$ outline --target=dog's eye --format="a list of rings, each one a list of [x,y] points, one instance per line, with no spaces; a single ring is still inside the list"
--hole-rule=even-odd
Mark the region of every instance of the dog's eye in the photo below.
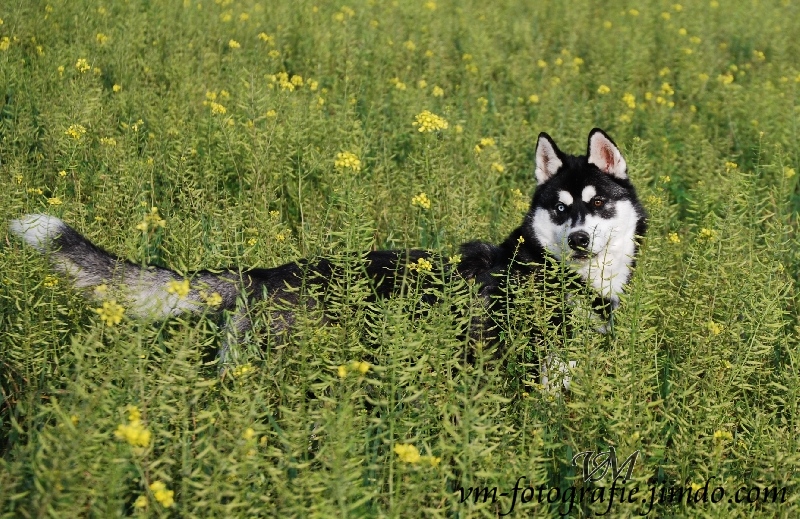
[[[597,198],[593,198],[595,199],[592,199],[591,203],[594,208],[598,209],[603,207],[605,203],[603,199]]]
[[[556,211],[560,212],[564,212],[566,210],[566,206],[562,203],[560,203],[556,205]]]

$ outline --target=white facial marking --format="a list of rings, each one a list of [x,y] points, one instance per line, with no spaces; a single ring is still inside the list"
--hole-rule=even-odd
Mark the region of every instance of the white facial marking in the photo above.
[[[565,204],[566,205],[572,205],[573,201],[574,201],[572,195],[568,192],[563,190],[559,192],[559,198],[558,196],[559,201]]]
[[[587,203],[597,194],[595,186],[590,185],[585,187],[582,191],[581,196],[582,200]]]
[[[581,277],[589,282],[598,293],[616,303],[623,288],[629,277],[635,249],[635,237],[636,227],[639,217],[634,206],[629,200],[614,202],[615,216],[611,218],[603,218],[597,215],[589,215],[578,225],[573,227],[569,221],[560,225],[552,221],[548,210],[540,208],[535,211],[532,221],[533,232],[543,247],[558,259],[569,258],[573,252],[567,244],[568,235],[577,231],[587,232],[591,238],[589,249],[592,256],[588,259],[574,261],[574,268]]]

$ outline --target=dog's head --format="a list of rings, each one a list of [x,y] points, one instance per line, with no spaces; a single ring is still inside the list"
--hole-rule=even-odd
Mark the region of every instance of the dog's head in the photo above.
[[[557,258],[569,261],[583,278],[589,280],[596,290],[616,303],[618,294],[629,278],[637,249],[636,236],[644,234],[646,227],[646,214],[627,175],[627,164],[616,144],[601,129],[593,129],[589,134],[586,155],[574,156],[561,152],[551,138],[545,133],[540,134],[537,144],[535,172],[538,184],[525,225],[537,243]]]

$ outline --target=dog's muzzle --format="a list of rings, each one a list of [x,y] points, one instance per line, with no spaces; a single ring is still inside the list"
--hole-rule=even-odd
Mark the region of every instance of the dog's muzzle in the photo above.
[[[576,259],[587,259],[590,254],[589,247],[591,239],[588,233],[584,231],[575,231],[577,232],[570,233],[567,239],[567,242],[570,248],[574,251],[573,258]]]

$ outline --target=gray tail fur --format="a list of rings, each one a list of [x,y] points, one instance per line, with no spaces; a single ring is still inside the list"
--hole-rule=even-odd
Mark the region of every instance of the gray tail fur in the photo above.
[[[221,275],[205,271],[197,272],[185,279],[172,270],[156,267],[143,268],[119,258],[99,248],[58,218],[42,214],[30,214],[10,222],[10,230],[31,246],[48,256],[56,270],[73,278],[75,288],[91,290],[95,299],[117,299],[124,305],[127,314],[137,318],[163,319],[170,316],[185,313],[215,312],[234,307],[241,288],[240,276],[232,271]]]

